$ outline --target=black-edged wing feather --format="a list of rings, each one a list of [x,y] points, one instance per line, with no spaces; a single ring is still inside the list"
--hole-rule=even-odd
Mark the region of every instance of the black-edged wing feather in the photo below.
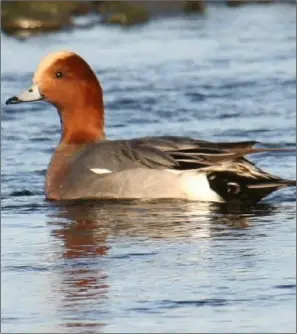
[[[244,161],[254,165],[243,157],[248,154],[258,153],[272,151],[286,151],[286,149],[278,148],[252,148],[258,141],[227,142],[221,143],[211,142],[185,137],[164,136],[162,137],[145,137],[132,140],[138,147],[153,147],[170,155],[178,164],[175,168],[180,170],[197,169],[213,165],[223,161],[234,160]]]
[[[270,151],[283,151],[283,149],[265,148],[255,148],[251,147],[257,142],[250,141],[234,143],[215,143],[184,137],[164,136],[162,137],[146,137],[128,140],[101,141],[88,146],[80,152],[80,159],[76,159],[83,162],[84,166],[90,169],[105,169],[114,172],[138,168],[161,169],[173,169],[180,170],[197,169],[216,165],[224,161],[243,161],[253,166],[255,165],[242,157],[248,154]]]

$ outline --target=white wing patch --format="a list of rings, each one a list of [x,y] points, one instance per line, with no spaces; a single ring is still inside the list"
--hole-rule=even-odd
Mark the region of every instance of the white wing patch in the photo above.
[[[93,173],[100,174],[104,174],[111,173],[113,172],[107,169],[102,169],[92,168],[94,169],[90,169]]]

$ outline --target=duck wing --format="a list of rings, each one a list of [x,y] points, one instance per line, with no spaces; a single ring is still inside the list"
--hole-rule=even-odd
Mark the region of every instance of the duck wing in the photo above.
[[[243,156],[256,153],[269,152],[273,151],[276,152],[293,151],[291,149],[277,148],[254,148],[253,146],[260,142],[254,141],[228,142],[212,142],[194,139],[187,137],[164,136],[162,137],[147,137],[131,140],[138,148],[149,147],[162,151],[171,157],[177,164],[175,168],[180,170],[197,169],[212,165],[224,161],[242,159],[246,162],[248,162]],[[251,165],[254,165],[250,162]]]
[[[115,172],[131,169],[139,168],[158,169],[172,169],[181,171],[192,169],[198,169],[206,167],[215,166],[225,161],[233,162],[228,166],[232,167],[237,161],[242,161],[252,166],[255,165],[244,158],[245,155],[257,153],[275,151],[279,152],[288,151],[288,149],[276,148],[257,148],[251,147],[257,142],[221,143],[215,143],[202,141],[184,137],[145,137],[128,140],[107,140],[88,145],[75,157],[76,161],[83,161],[84,166],[90,169],[103,169]]]

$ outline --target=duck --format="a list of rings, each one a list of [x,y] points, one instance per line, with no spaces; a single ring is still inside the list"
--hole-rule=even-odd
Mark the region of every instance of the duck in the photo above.
[[[102,87],[95,73],[87,62],[77,53],[70,51],[57,51],[49,54],[42,59],[34,74],[31,87],[18,95],[8,98],[6,104],[11,105],[36,101],[44,101],[56,107],[61,123],[61,138],[50,160],[45,177],[45,199],[56,201],[84,199],[141,199],[145,200],[166,199],[178,199],[190,201],[219,202],[236,202],[257,203],[273,192],[282,188],[296,186],[296,180],[285,179],[266,172],[247,159],[246,155],[270,151],[281,152],[289,150],[285,148],[271,147],[267,148],[255,147],[258,141],[222,142],[203,140],[185,136],[146,136],[138,138],[109,140],[105,134],[105,117]]]

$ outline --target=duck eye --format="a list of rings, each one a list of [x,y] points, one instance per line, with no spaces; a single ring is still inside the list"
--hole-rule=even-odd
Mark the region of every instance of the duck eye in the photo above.
[[[56,72],[56,78],[62,78],[63,77],[63,73],[59,71],[60,72]]]

